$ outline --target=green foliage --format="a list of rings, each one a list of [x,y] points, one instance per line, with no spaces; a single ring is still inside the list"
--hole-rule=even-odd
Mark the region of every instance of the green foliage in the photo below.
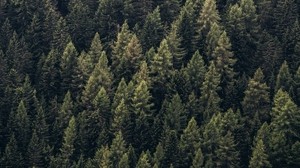
[[[270,168],[272,167],[269,161],[268,160],[268,155],[266,153],[264,144],[262,140],[259,140],[256,145],[253,151],[249,166],[251,168]]]

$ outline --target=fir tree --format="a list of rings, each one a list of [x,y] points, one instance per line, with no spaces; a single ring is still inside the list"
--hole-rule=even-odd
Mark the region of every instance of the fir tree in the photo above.
[[[249,168],[270,168],[272,167],[269,161],[268,160],[268,156],[265,150],[265,148],[264,144],[262,140],[259,140],[256,145],[254,149],[253,148],[252,156],[250,161]]]

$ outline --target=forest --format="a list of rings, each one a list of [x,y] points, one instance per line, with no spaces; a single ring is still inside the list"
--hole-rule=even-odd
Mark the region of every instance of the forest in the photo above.
[[[294,0],[0,0],[0,167],[9,168],[196,168],[300,168],[300,0]]]

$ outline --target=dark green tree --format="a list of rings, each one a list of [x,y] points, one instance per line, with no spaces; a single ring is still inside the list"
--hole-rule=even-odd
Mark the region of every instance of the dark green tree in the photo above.
[[[160,45],[159,44],[163,37],[164,32],[164,28],[161,19],[160,13],[160,9],[158,6],[153,12],[148,14],[146,18],[142,28],[140,37],[142,45],[143,45],[143,50],[146,51],[150,49],[152,47],[156,48]]]
[[[1,160],[2,160],[2,165],[6,167],[21,167],[25,166],[24,163],[23,157],[22,157],[21,153],[18,148],[17,141],[15,138],[15,137],[13,133],[10,137],[8,144],[6,146],[3,156]]]
[[[251,159],[249,164],[249,168],[271,168],[272,166],[268,160],[268,156],[265,149],[264,142],[260,139],[257,143],[254,149],[253,150]]]
[[[204,81],[200,89],[201,93],[201,95],[200,100],[202,104],[203,116],[204,121],[208,122],[213,115],[214,114],[220,111],[220,102],[221,100],[217,92],[219,89],[220,79],[220,75],[217,70],[215,66],[214,62],[211,62],[209,68],[208,66],[208,70],[205,75]]]
[[[289,91],[290,88],[292,83],[292,75],[290,73],[289,67],[286,61],[284,61],[279,70],[279,72],[276,79],[276,83],[274,92],[277,93],[278,90],[281,89],[284,91]]]

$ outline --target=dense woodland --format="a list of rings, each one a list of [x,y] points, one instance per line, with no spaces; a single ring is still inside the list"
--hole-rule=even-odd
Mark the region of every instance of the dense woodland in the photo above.
[[[177,168],[243,168],[300,167],[300,15],[300,0],[295,0],[0,0],[0,167],[99,168],[167,168],[172,167]]]

